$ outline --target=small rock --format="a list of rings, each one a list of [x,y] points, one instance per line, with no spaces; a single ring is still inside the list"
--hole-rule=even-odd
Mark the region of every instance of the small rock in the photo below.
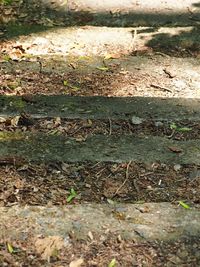
[[[93,235],[91,231],[88,232],[88,236],[92,242],[93,238],[94,239]]]
[[[84,261],[81,257],[80,259],[72,261],[69,266],[70,267],[80,267],[84,262]]]
[[[117,238],[118,243],[121,243],[122,242],[122,238],[121,235],[118,235]]]
[[[131,121],[134,125],[138,125],[143,123],[143,119],[139,117],[135,116],[132,116]]]
[[[175,166],[173,167],[176,172],[181,170],[181,165],[179,164],[175,164],[177,165],[173,165]]]
[[[162,127],[163,126],[163,122],[159,121],[156,121],[155,124],[156,127]]]

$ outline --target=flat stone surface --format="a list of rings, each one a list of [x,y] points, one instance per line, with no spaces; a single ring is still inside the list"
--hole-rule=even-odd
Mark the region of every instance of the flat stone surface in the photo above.
[[[2,159],[7,157],[20,158],[26,161],[36,162],[48,162],[55,161],[60,162],[64,161],[68,162],[91,161],[100,161],[119,162],[136,161],[148,163],[152,163],[156,161],[171,164],[200,164],[200,140],[182,141],[175,141],[160,137],[147,136],[143,138],[130,135],[120,136],[107,136],[97,135],[81,140],[76,140],[75,138],[37,133],[38,134],[30,134],[6,132],[0,132],[0,158]]]
[[[41,13],[46,19],[46,23],[51,23],[59,26],[60,21],[67,25],[72,25],[77,24],[84,25],[88,24],[97,25],[113,25],[117,26],[140,25],[151,25],[155,26],[155,24],[160,25],[167,24],[182,25],[198,23],[199,15],[199,4],[194,0],[179,0],[175,1],[171,0],[165,1],[159,0],[155,1],[151,0],[140,0],[136,1],[128,0],[114,0],[116,1],[108,0],[104,1],[84,0],[72,0],[64,1],[66,0],[54,1],[46,0],[44,1],[28,0],[23,3],[21,3],[19,12],[28,12],[30,17],[36,15],[36,18],[41,16]],[[19,17],[20,21],[26,20],[27,15]]]
[[[192,120],[199,120],[200,116],[200,99],[170,98],[162,99],[164,98],[138,97],[90,97],[68,96],[62,95],[52,96],[36,95],[24,100],[23,98],[16,96],[0,96],[0,116],[3,117],[19,115],[21,112],[25,112],[36,118],[54,117],[69,118],[89,118],[104,119],[111,118],[130,119],[135,116],[148,120],[185,120],[183,119]]]
[[[0,239],[5,237],[13,239],[24,240],[38,235],[45,236],[53,235],[67,238],[69,234],[74,236],[78,239],[87,239],[90,231],[94,236],[99,235],[106,235],[110,233],[121,235],[122,238],[145,240],[162,240],[164,241],[193,236],[198,237],[200,234],[200,211],[198,205],[196,208],[186,209],[180,206],[167,203],[147,203],[145,204],[132,204],[100,205],[96,204],[72,205],[60,207],[56,206],[48,207],[33,207],[29,206],[23,207],[14,206],[10,208],[0,208]]]

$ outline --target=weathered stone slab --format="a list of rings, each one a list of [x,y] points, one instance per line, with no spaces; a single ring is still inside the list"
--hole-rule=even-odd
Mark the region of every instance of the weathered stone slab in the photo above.
[[[89,137],[82,140],[60,136],[37,133],[38,134],[14,133],[1,132],[0,135],[0,158],[2,159],[6,157],[21,158],[27,161],[36,162],[48,162],[55,161],[59,162],[64,161],[71,162],[88,161],[102,161],[119,162],[136,161],[148,163],[157,162],[155,161],[172,164],[178,163],[183,164],[200,164],[200,139],[187,141],[175,141],[160,137],[147,136],[143,138],[130,135],[120,136],[101,136],[103,135]]]
[[[171,0],[165,1],[159,0],[155,1],[151,0],[140,0],[136,1],[126,0],[114,0],[116,1],[109,0],[105,1],[83,0],[73,0],[49,1],[51,0],[39,1],[27,0],[25,3],[21,4],[21,10],[28,12],[29,16],[37,15],[37,17],[43,15],[51,21],[55,21],[59,18],[56,25],[61,21],[67,25],[72,25],[77,24],[84,25],[88,24],[109,26],[113,25],[122,27],[130,25],[140,26],[143,25],[150,25],[155,26],[156,24],[159,26],[163,24],[169,24],[173,23],[176,25],[197,24],[199,17],[199,4],[194,0],[184,0],[186,1],[179,0],[175,1]],[[20,17],[21,21],[24,18]],[[35,14],[37,10],[37,14]]]
[[[3,117],[19,115],[21,112],[25,112],[36,118],[54,117],[69,118],[85,118],[108,119],[106,118],[131,119],[132,115],[148,120],[150,119],[155,120],[185,120],[183,119],[192,120],[200,120],[200,99],[172,98],[167,98],[135,97],[92,97],[67,96],[63,95],[48,96],[42,95],[35,95],[35,96],[24,98],[16,96],[0,96],[0,116]]]
[[[196,208],[186,209],[180,206],[167,203],[148,203],[144,204],[124,204],[108,205],[96,204],[72,205],[61,207],[33,207],[29,206],[23,207],[14,206],[10,208],[0,208],[0,239],[4,238],[11,239],[25,240],[30,237],[56,235],[66,238],[70,235],[74,235],[78,239],[87,239],[90,231],[94,236],[99,235],[106,235],[110,233],[121,235],[122,238],[145,240],[162,240],[164,241],[193,236],[198,237],[200,234],[200,211],[198,205]]]

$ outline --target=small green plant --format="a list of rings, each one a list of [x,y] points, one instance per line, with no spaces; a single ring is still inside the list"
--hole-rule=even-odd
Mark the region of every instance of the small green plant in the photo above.
[[[114,259],[112,259],[108,266],[109,267],[115,267],[116,265],[116,260]]]
[[[68,204],[69,203],[77,196],[77,194],[73,188],[71,188],[70,193],[70,194],[67,198],[66,200]]]
[[[7,5],[12,4],[13,0],[0,0],[0,4]]]
[[[108,71],[110,69],[107,67],[103,66],[101,67],[97,67],[98,70],[104,71]]]
[[[170,125],[170,129],[175,131],[182,132],[187,132],[193,130],[191,128],[185,127],[178,127],[175,123],[171,123]]]

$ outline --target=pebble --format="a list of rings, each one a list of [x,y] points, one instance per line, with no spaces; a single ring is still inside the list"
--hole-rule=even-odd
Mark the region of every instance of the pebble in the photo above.
[[[139,117],[135,116],[132,116],[131,121],[134,125],[138,125],[143,123],[143,119]]]
[[[156,127],[162,127],[163,126],[163,122],[159,121],[156,121],[155,124]]]
[[[175,164],[177,165],[173,165],[175,166],[173,167],[175,171],[180,171],[181,169],[181,165],[179,164]]]

